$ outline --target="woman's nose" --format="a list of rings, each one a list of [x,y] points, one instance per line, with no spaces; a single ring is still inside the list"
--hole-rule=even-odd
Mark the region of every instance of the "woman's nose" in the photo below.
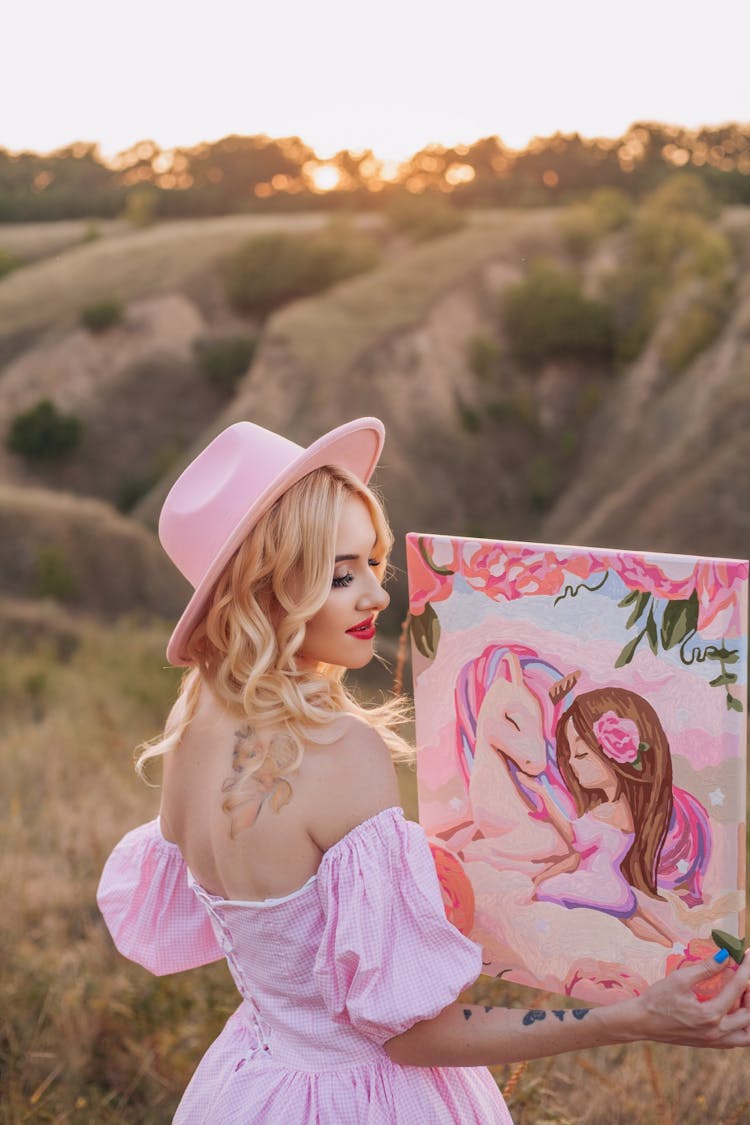
[[[383,611],[390,604],[390,596],[378,580],[375,574],[371,572],[371,581],[363,595],[361,600],[362,608],[370,608],[375,609],[379,612]]]

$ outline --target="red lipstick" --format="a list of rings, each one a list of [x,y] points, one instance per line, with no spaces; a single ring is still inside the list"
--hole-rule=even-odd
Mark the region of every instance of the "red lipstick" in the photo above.
[[[370,640],[374,637],[376,633],[373,616],[361,622],[356,626],[346,631],[348,635],[362,639]]]

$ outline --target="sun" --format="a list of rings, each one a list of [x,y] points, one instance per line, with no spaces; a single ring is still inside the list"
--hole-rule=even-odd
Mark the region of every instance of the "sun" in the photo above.
[[[310,174],[311,179],[315,190],[319,192],[325,192],[333,190],[339,185],[340,179],[340,174],[338,170],[335,166],[328,164],[321,164],[314,168]]]

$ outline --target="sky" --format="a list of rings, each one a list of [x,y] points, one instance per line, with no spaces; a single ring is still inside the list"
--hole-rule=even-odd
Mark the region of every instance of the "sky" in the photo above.
[[[132,0],[115,6],[92,0],[13,4],[3,19],[3,58],[0,70],[0,148],[45,152],[78,140],[98,142],[108,157],[142,139],[153,139],[163,148],[216,140],[231,133],[302,137],[323,159],[341,148],[372,149],[383,159],[401,160],[428,143],[467,143],[495,134],[511,147],[523,148],[533,136],[577,131],[586,136],[619,136],[637,119],[691,126],[750,121],[750,75],[747,63],[750,20],[749,0],[636,0],[616,5],[603,0],[379,0],[305,0]]]

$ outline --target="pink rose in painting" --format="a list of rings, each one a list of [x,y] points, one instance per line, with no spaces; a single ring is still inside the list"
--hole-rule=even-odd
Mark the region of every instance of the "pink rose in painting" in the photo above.
[[[593,731],[604,753],[611,759],[622,764],[634,762],[637,758],[639,753],[640,735],[636,724],[632,720],[619,716],[611,710],[603,714],[593,725]]]
[[[748,572],[747,564],[743,562],[718,562],[702,561],[696,564],[694,575],[694,586],[699,602],[698,630],[705,639],[720,639],[724,637],[738,637],[742,632],[739,601],[739,589]]]
[[[506,547],[501,544],[467,544],[463,569],[467,582],[475,589],[480,590],[495,600],[502,598],[509,601],[525,596],[557,593],[562,587],[565,576],[563,568],[554,552],[514,546]]]
[[[465,549],[463,571],[469,585],[497,601],[501,598],[510,601],[526,596],[559,594],[570,577],[584,581],[597,571],[607,570],[608,563],[589,551],[567,557],[555,551],[517,545],[468,543]]]
[[[648,987],[647,982],[638,974],[619,964],[600,961],[593,958],[584,958],[575,963],[570,969],[564,985],[564,994],[595,1003],[609,1003],[638,996]]]
[[[460,547],[450,539],[410,536],[407,540],[407,563],[412,586],[410,609],[412,613],[418,615],[422,613],[427,602],[433,603],[448,598],[452,592],[454,575],[460,568]]]
[[[667,563],[660,566],[647,562],[639,555],[627,553],[621,553],[614,556],[611,562],[612,569],[621,577],[630,590],[649,593],[657,597],[676,600],[688,598],[692,592],[694,584],[693,574],[687,575],[676,573],[674,577],[669,575]],[[682,569],[681,564],[675,563],[675,570]]]
[[[561,560],[567,572],[582,580],[588,579],[592,574],[607,570],[611,564],[610,559],[606,559],[589,552],[581,552],[566,559]]]
[[[475,898],[473,888],[462,864],[453,852],[435,843],[429,843],[435,865],[447,919],[465,936],[469,936],[473,928],[475,912]]]

